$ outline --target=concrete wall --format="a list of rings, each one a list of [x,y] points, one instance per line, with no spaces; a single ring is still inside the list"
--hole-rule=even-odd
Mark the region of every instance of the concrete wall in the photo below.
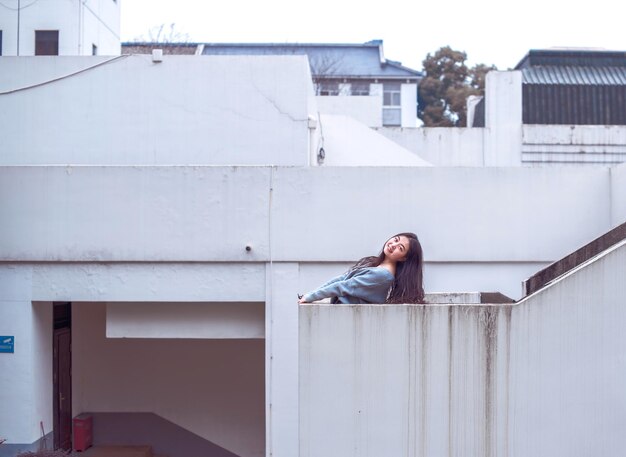
[[[523,125],[522,162],[530,164],[614,164],[626,161],[626,126],[602,126],[580,125],[575,126],[541,125]]]
[[[414,153],[423,159],[437,166],[481,167],[485,165],[484,160],[484,150],[485,136],[489,134],[489,130],[482,128],[447,128],[443,127],[433,128],[410,128],[386,127],[377,129],[376,131]]]
[[[0,353],[0,402],[3,406],[0,412],[0,436],[8,440],[7,445],[11,443],[32,443],[41,436],[40,422],[43,422],[45,433],[52,431],[52,407],[51,392],[52,370],[52,309],[50,303],[35,302],[32,293],[32,271],[18,266],[3,264],[0,268],[0,335],[15,336],[15,353]]]
[[[364,124],[350,116],[342,115],[320,114],[320,131],[322,135],[325,153],[324,166],[333,167],[356,166],[360,167],[371,166],[430,167],[431,164],[392,141],[379,134]]]
[[[40,436],[39,421],[44,421],[48,428],[52,429],[52,403],[40,403],[42,391],[40,382],[42,375],[49,374],[46,380],[51,381],[51,372],[45,373],[51,366],[51,350],[41,353],[50,355],[50,360],[42,365],[38,365],[42,356],[37,352],[41,347],[41,343],[47,334],[52,338],[49,330],[33,338],[33,332],[40,330],[37,324],[37,318],[30,302],[15,300],[3,300],[1,304],[0,335],[15,336],[15,353],[0,354],[0,385],[4,386],[0,394],[0,400],[3,404],[2,423],[2,437],[8,439],[10,443],[31,443]]]
[[[611,175],[611,194],[612,198],[611,215],[611,219],[612,226],[616,226],[626,220],[626,164],[623,164],[614,166],[610,169]]]
[[[379,132],[436,166],[469,166],[473,167],[492,166],[521,166],[522,123],[521,72],[517,71],[491,72],[487,75],[486,92],[486,128],[449,128],[431,127],[409,128],[379,128]],[[404,102],[405,98],[403,92],[403,114],[405,109]]]
[[[318,109],[321,114],[334,114],[347,115],[364,124],[370,127],[382,127],[382,95],[371,95],[369,96],[317,96],[316,101]]]
[[[91,55],[92,51],[91,44],[97,44],[100,55],[120,55],[120,9],[118,1],[108,0],[89,0],[85,1],[71,0],[47,0],[30,4],[22,1],[18,26],[18,0],[7,0],[3,13],[0,17],[0,28],[3,32],[3,56],[33,56],[35,52],[35,30],[59,30],[59,55]],[[19,55],[17,47],[18,27],[19,29]]]
[[[612,227],[621,196],[619,175],[604,169],[464,168],[218,167],[5,166],[0,168],[0,230],[0,305],[2,333],[17,336],[18,353],[0,358],[1,372],[12,374],[3,380],[3,405],[24,420],[17,425],[12,416],[0,415],[0,427],[12,443],[31,443],[39,437],[39,419],[48,424],[51,405],[50,379],[45,373],[35,377],[35,370],[50,370],[43,361],[51,354],[36,355],[29,349],[41,331],[32,327],[33,301],[116,302],[265,302],[266,367],[267,429],[266,445],[274,455],[293,455],[298,444],[293,428],[297,426],[297,320],[296,293],[312,289],[330,276],[341,273],[355,259],[378,252],[388,235],[409,229],[419,233],[427,259],[425,283],[428,291],[499,291],[517,298],[521,281],[542,266],[570,252]],[[367,228],[355,230],[355,220]],[[183,427],[191,420],[182,416]]]
[[[23,443],[22,450],[27,450],[27,445],[36,441],[41,435],[39,422],[43,421],[45,432],[51,432],[52,426],[52,301],[131,301],[146,302],[151,300],[182,301],[184,308],[202,302],[234,301],[233,307],[245,302],[265,301],[265,266],[250,264],[212,264],[184,263],[180,264],[112,263],[28,263],[0,264],[0,334],[16,336],[16,354],[0,354],[0,397],[3,407],[0,411],[0,429],[8,444]],[[263,341],[254,349],[259,355],[260,373],[255,374],[254,380],[260,384],[253,389],[262,405],[264,384],[263,365]],[[108,370],[98,382],[107,383],[118,379],[120,371],[109,365]],[[94,334],[105,340],[104,304],[102,304],[102,330]],[[264,438],[264,426],[258,425],[261,436],[256,444],[263,448]],[[179,329],[185,322],[170,322],[169,332]],[[90,392],[74,392],[91,401]],[[130,383],[127,388],[143,391],[140,385]],[[198,324],[187,320],[186,331]],[[154,345],[157,351],[168,344],[161,342]],[[80,398],[75,408],[85,411]],[[264,413],[262,407],[255,420],[261,420]],[[201,336],[197,333],[182,335],[187,338]],[[75,365],[75,374],[86,368]],[[155,360],[154,356],[145,357],[146,362]],[[256,330],[263,332],[264,323],[261,319],[261,327]],[[73,323],[80,326],[80,316]],[[165,392],[163,402],[169,401]],[[173,423],[178,417],[169,417]],[[225,423],[224,429],[233,425]],[[206,329],[202,337],[208,337]],[[186,418],[180,426],[186,426]]]
[[[626,381],[626,339],[621,331],[626,324],[625,289],[623,278],[626,273],[626,241],[516,305],[347,306],[309,305],[300,306],[300,456],[307,457],[332,455],[353,456],[376,455],[525,455],[548,456],[562,454],[584,457],[591,454],[618,455],[626,444],[620,425],[626,420],[626,398],[622,387]]]
[[[305,56],[165,56],[162,63],[154,63],[148,55],[127,56],[74,75],[76,67],[88,68],[102,62],[102,58],[3,58],[0,64],[0,74],[5,74],[2,85],[5,92],[24,87],[23,73],[28,73],[27,80],[44,84],[21,91],[1,94],[0,125],[12,135],[5,136],[0,151],[0,165],[25,164],[134,164],[307,165],[309,158],[308,116],[317,112],[315,106],[309,106],[313,98],[308,64]],[[51,74],[57,77],[73,75],[48,84]]]
[[[106,303],[73,303],[72,311],[73,365],[73,412],[152,412],[242,457],[259,457],[265,455],[264,340],[124,339],[105,338]]]
[[[8,222],[0,226],[0,257],[5,261],[129,262],[242,262],[251,265],[267,262],[346,263],[377,251],[390,234],[411,229],[420,235],[427,259],[445,276],[443,264],[454,265],[455,271],[485,265],[534,265],[553,261],[612,228],[611,209],[621,194],[612,195],[608,168],[553,170],[522,168],[327,168],[213,167],[5,167],[0,170],[0,218]],[[499,275],[491,289],[518,295],[520,280],[518,268]],[[193,265],[166,267],[163,274],[195,278],[199,274]],[[124,292],[114,300],[179,301],[181,297],[153,294],[143,298],[128,298]],[[145,274],[132,272],[134,280],[164,290],[146,270]],[[459,290],[460,274],[438,283],[447,290]],[[110,279],[105,284],[131,292],[132,281]],[[240,300],[264,301],[264,288]],[[367,219],[367,230],[354,231],[354,221]],[[214,300],[239,300],[227,294]],[[229,270],[245,279],[246,271]],[[377,183],[376,187],[363,187],[363,183]],[[314,223],[316,230],[304,228]]]

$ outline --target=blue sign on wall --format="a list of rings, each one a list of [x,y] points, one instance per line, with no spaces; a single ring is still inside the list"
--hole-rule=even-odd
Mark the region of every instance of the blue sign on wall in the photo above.
[[[0,336],[0,353],[14,353],[14,347],[15,337],[13,336]]]

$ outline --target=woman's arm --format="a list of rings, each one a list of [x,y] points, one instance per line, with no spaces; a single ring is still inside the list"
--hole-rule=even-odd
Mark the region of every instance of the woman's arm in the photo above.
[[[383,270],[369,269],[364,269],[349,277],[347,273],[341,277],[335,278],[314,291],[307,294],[301,299],[300,303],[306,303],[330,297],[337,297],[346,295],[360,297],[367,296],[371,293],[383,288],[389,287],[394,279],[390,275]]]
[[[331,279],[313,291],[306,294],[299,299],[298,303],[309,303],[313,301],[319,300],[323,298],[328,298],[325,296],[320,298],[310,299],[311,294],[314,294],[330,285],[339,281],[345,280],[347,273],[338,276]]]

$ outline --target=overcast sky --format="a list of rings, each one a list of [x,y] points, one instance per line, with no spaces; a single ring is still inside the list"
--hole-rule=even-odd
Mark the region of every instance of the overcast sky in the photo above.
[[[512,2],[501,0],[449,0],[411,1],[389,0],[382,1],[320,0],[306,2],[297,0],[231,0],[217,1],[195,0],[120,0],[122,41],[129,41],[146,34],[152,26],[175,23],[176,29],[189,35],[190,41],[207,42],[278,42],[361,43],[374,39],[383,39],[385,57],[415,69],[421,69],[421,62],[427,55],[446,45],[466,52],[470,64],[479,63],[494,64],[502,70],[514,67],[529,49],[556,47],[589,47],[626,51],[626,35],[619,1],[597,0],[590,2],[568,2],[561,0],[531,0]]]

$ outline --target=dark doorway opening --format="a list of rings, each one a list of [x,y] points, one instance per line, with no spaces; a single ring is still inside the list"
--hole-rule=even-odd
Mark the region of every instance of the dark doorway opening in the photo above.
[[[70,450],[72,446],[72,411],[71,394],[72,390],[71,379],[71,302],[54,302],[53,307],[53,323],[54,327],[53,334],[53,425],[54,449]]]

